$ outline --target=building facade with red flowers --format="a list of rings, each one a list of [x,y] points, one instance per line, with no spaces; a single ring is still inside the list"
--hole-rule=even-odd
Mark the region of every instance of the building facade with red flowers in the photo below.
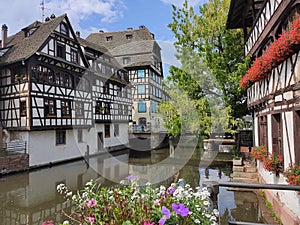
[[[252,64],[240,82],[240,86],[247,89],[247,95],[248,107],[253,113],[254,127],[253,129],[255,146],[264,146],[268,152],[267,160],[258,160],[259,177],[260,183],[300,185],[300,177],[296,173],[294,179],[299,179],[299,183],[291,181],[289,172],[294,171],[298,168],[300,161],[300,45],[300,0],[252,0],[248,1],[236,0],[231,0],[230,9],[228,14],[227,29],[243,29],[245,38],[245,56],[251,57]],[[284,224],[299,224],[300,220],[300,195],[295,191],[282,191],[270,190],[265,192],[268,199],[272,204],[276,213],[280,216]],[[273,163],[276,164],[276,172],[271,170]]]

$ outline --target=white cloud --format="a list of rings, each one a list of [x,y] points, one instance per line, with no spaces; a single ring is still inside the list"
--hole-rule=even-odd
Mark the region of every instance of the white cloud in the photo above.
[[[123,16],[122,12],[125,8],[123,0],[46,0],[44,6],[45,8],[44,13],[46,17],[54,14],[58,16],[67,13],[74,29],[86,33],[80,26],[81,23],[93,16],[94,19],[93,26],[97,26],[101,23],[107,23],[115,21]],[[14,34],[26,26],[37,20],[40,21],[42,20],[41,0],[28,0],[24,1],[16,0],[12,0],[8,1],[1,1],[0,25],[5,23],[8,27],[8,31],[9,35]],[[85,28],[88,30],[93,30],[93,28]]]
[[[181,7],[183,4],[185,0],[160,0],[163,2],[167,4],[172,4],[178,7]],[[188,4],[191,6],[193,6],[193,7],[197,5],[204,4],[206,2],[208,2],[208,0],[188,0]]]

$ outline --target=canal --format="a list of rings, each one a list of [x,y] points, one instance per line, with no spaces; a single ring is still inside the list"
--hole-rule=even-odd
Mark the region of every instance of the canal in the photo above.
[[[97,180],[104,185],[113,185],[131,174],[139,175],[145,182],[169,184],[178,178],[182,178],[193,187],[201,186],[204,181],[212,180],[219,181],[231,181],[232,164],[226,161],[226,156],[213,153],[213,157],[201,156],[200,151],[196,150],[186,159],[182,156],[178,157],[173,153],[170,154],[169,149],[154,150],[150,155],[139,157],[131,157],[129,151],[125,151],[113,154],[106,153],[98,156],[87,159],[88,163],[84,160],[23,173],[0,177],[0,225],[41,225],[44,220],[53,220],[57,225],[64,220],[60,210],[71,208],[71,206],[64,203],[64,199],[56,192],[56,186],[61,183],[65,184],[72,190],[77,190],[82,188],[86,182],[92,179]],[[220,224],[228,224],[228,219],[238,221],[257,222],[261,222],[261,212],[256,194],[249,192],[230,191],[225,188],[221,187],[219,197]]]

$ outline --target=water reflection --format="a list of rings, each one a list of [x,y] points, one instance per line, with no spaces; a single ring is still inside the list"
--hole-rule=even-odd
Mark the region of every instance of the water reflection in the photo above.
[[[139,175],[145,181],[159,181],[166,177],[163,184],[169,184],[179,178],[183,178],[193,187],[199,186],[205,181],[211,180],[220,181],[230,181],[231,165],[232,164],[213,162],[207,168],[198,166],[201,165],[199,154],[196,152],[188,163],[182,168],[176,167],[176,161],[167,161],[169,152],[168,149],[153,151],[150,157],[130,158],[128,152],[112,156],[108,154],[89,159],[89,166],[84,161],[80,161],[35,171],[0,178],[0,199],[1,203],[0,216],[0,224],[9,225],[21,224],[24,225],[41,225],[42,221],[50,219],[57,223],[64,221],[60,210],[68,210],[71,206],[64,203],[64,199],[56,192],[56,186],[61,183],[65,183],[71,190],[77,190],[82,188],[86,182],[92,179],[97,180],[104,185],[113,185],[131,174]],[[252,193],[244,193],[229,191],[224,188],[220,188],[219,201],[219,208],[221,216],[221,224],[228,224],[228,218],[244,221],[255,222],[260,222],[258,219],[258,207],[256,195]],[[157,162],[164,162],[158,166]],[[166,176],[172,174],[174,176]]]

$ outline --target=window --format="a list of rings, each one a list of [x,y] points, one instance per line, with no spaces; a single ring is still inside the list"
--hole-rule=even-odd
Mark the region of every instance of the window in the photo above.
[[[138,78],[145,78],[145,71],[143,70],[138,70]]]
[[[26,101],[22,100],[24,101],[20,101],[20,116],[26,116],[27,114],[27,112]]]
[[[283,156],[282,139],[282,127],[281,114],[277,113],[279,114],[273,114],[272,117],[272,145],[273,153],[275,153],[279,155]]]
[[[268,136],[267,129],[267,116],[261,116],[258,118],[259,128],[258,132],[259,136],[259,145],[263,145],[267,147],[268,147],[268,143],[267,141],[268,139],[267,134]]]
[[[61,23],[60,26],[60,31],[63,35],[64,34],[68,36],[69,35],[69,31],[68,27],[66,23]]]
[[[48,83],[53,83],[54,81],[54,72],[46,67],[42,66],[36,66],[31,68],[32,76],[36,81],[40,81]]]
[[[44,104],[44,112],[46,117],[51,116],[55,116],[56,114],[56,109],[55,100],[50,98],[46,98]]]
[[[157,111],[157,106],[160,104],[157,102],[152,101],[151,104],[151,112],[153,113],[157,113],[158,109]]]
[[[133,36],[132,34],[127,34],[126,37],[127,40],[131,40]]]
[[[61,103],[61,115],[64,116],[71,116],[71,102],[67,100],[62,100]]]
[[[77,51],[72,49],[71,52],[71,62],[77,64],[79,63],[78,56],[78,52]]]
[[[111,36],[107,36],[106,39],[108,41],[112,41],[113,39],[113,37]]]
[[[146,85],[138,85],[137,89],[137,93],[140,94],[145,94],[146,90],[144,89],[146,89],[145,86]]]
[[[105,134],[105,138],[110,138],[110,124],[105,124],[104,127]]]
[[[143,113],[147,112],[146,111],[146,103],[144,102],[139,102],[138,105],[138,112]]]
[[[96,101],[95,112],[95,114],[104,114],[104,105],[103,107],[102,102],[98,101]]]
[[[104,102],[104,114],[109,115],[110,115],[110,103],[106,102]]]
[[[110,84],[106,83],[105,84],[103,87],[103,93],[105,94],[109,94],[109,85]]]
[[[61,58],[65,59],[66,55],[65,53],[66,53],[65,49],[65,45],[57,43],[56,56]]]
[[[119,136],[119,124],[114,124],[114,135],[115,137]]]
[[[56,83],[56,84],[64,87],[72,88],[73,86],[72,76],[69,74],[56,73],[56,79],[55,77]]]
[[[77,138],[79,143],[83,142],[83,130],[82,129],[78,129],[77,132]]]
[[[77,117],[83,117],[84,115],[84,106],[83,102],[76,101],[75,104],[75,113]]]
[[[56,130],[56,145],[66,144],[66,131],[64,130]]]
[[[124,57],[123,60],[123,64],[129,64],[130,62],[130,58],[128,57]]]

